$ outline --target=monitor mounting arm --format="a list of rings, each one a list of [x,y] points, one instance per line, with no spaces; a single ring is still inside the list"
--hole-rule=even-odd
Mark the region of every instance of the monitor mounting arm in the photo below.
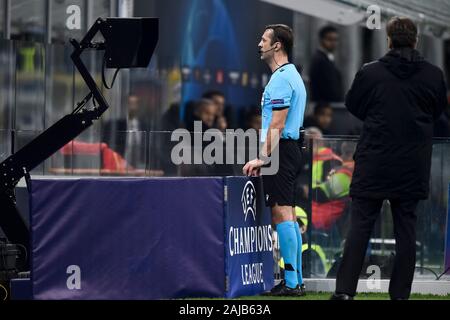
[[[105,44],[91,42],[98,32],[104,33],[105,28],[109,27],[106,20],[99,18],[90,29],[80,43],[73,39],[69,40],[74,48],[71,58],[90,91],[86,97],[78,104],[72,113],[65,116],[43,132],[21,149],[9,157],[0,164],[0,226],[10,242],[21,244],[30,252],[30,239],[28,227],[16,208],[15,187],[21,178],[26,176],[36,167],[92,125],[110,106],[80,57],[83,51],[90,49],[97,50],[105,50]],[[87,109],[86,105],[90,99],[95,100],[97,106]]]

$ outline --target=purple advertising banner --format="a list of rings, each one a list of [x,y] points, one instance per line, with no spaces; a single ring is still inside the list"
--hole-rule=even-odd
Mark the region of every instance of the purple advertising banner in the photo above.
[[[261,178],[226,177],[227,195],[225,203],[226,251],[227,297],[232,298],[240,296],[248,296],[257,295],[272,288],[274,284],[273,233],[271,222],[271,214],[269,208],[265,207]]]
[[[161,179],[94,179],[72,180],[33,180],[32,185],[31,201],[32,233],[32,278],[34,299],[157,299],[187,297],[217,297],[225,295],[223,188],[223,178]]]

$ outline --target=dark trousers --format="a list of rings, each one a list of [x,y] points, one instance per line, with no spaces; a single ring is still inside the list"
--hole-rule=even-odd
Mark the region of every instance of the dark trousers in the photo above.
[[[355,295],[358,281],[364,261],[368,243],[375,223],[379,215],[383,200],[377,200],[357,198],[353,198],[352,203],[351,218],[350,229],[346,238],[343,257],[338,270],[336,281],[336,293],[344,293],[353,296]],[[396,253],[389,288],[389,292],[391,299],[396,299],[400,298],[405,299],[409,298],[414,274],[416,257],[416,219],[415,210],[418,203],[417,199],[399,200],[390,200],[394,226],[394,233],[396,242],[395,247]]]

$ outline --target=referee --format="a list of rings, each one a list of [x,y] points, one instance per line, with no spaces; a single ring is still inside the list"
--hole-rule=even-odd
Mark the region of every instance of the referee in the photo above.
[[[243,168],[243,173],[248,176],[257,176],[261,174],[261,168],[276,160],[276,149],[278,145],[279,165],[278,171],[272,175],[266,175],[262,171],[266,205],[271,207],[272,221],[276,228],[279,239],[281,255],[285,264],[285,279],[272,289],[269,294],[276,296],[301,296],[306,294],[303,286],[301,255],[302,241],[300,228],[296,220],[294,198],[295,200],[294,187],[296,178],[299,173],[301,164],[300,129],[303,123],[306,100],[306,90],[301,77],[296,68],[289,60],[293,45],[293,36],[292,29],[285,25],[275,24],[266,27],[258,46],[261,59],[267,63],[273,73],[264,91],[261,103],[262,111],[261,149],[259,158],[248,162]]]

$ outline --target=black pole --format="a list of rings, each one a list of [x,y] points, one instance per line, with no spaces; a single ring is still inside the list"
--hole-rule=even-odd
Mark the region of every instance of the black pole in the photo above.
[[[308,141],[308,154],[309,160],[308,158],[309,163],[308,170],[308,206],[307,210],[308,214],[307,213],[308,226],[307,230],[308,236],[308,248],[306,258],[306,273],[305,277],[310,278],[312,273],[312,210],[313,190],[312,186],[313,174],[313,163],[314,145],[314,141],[311,137]]]

